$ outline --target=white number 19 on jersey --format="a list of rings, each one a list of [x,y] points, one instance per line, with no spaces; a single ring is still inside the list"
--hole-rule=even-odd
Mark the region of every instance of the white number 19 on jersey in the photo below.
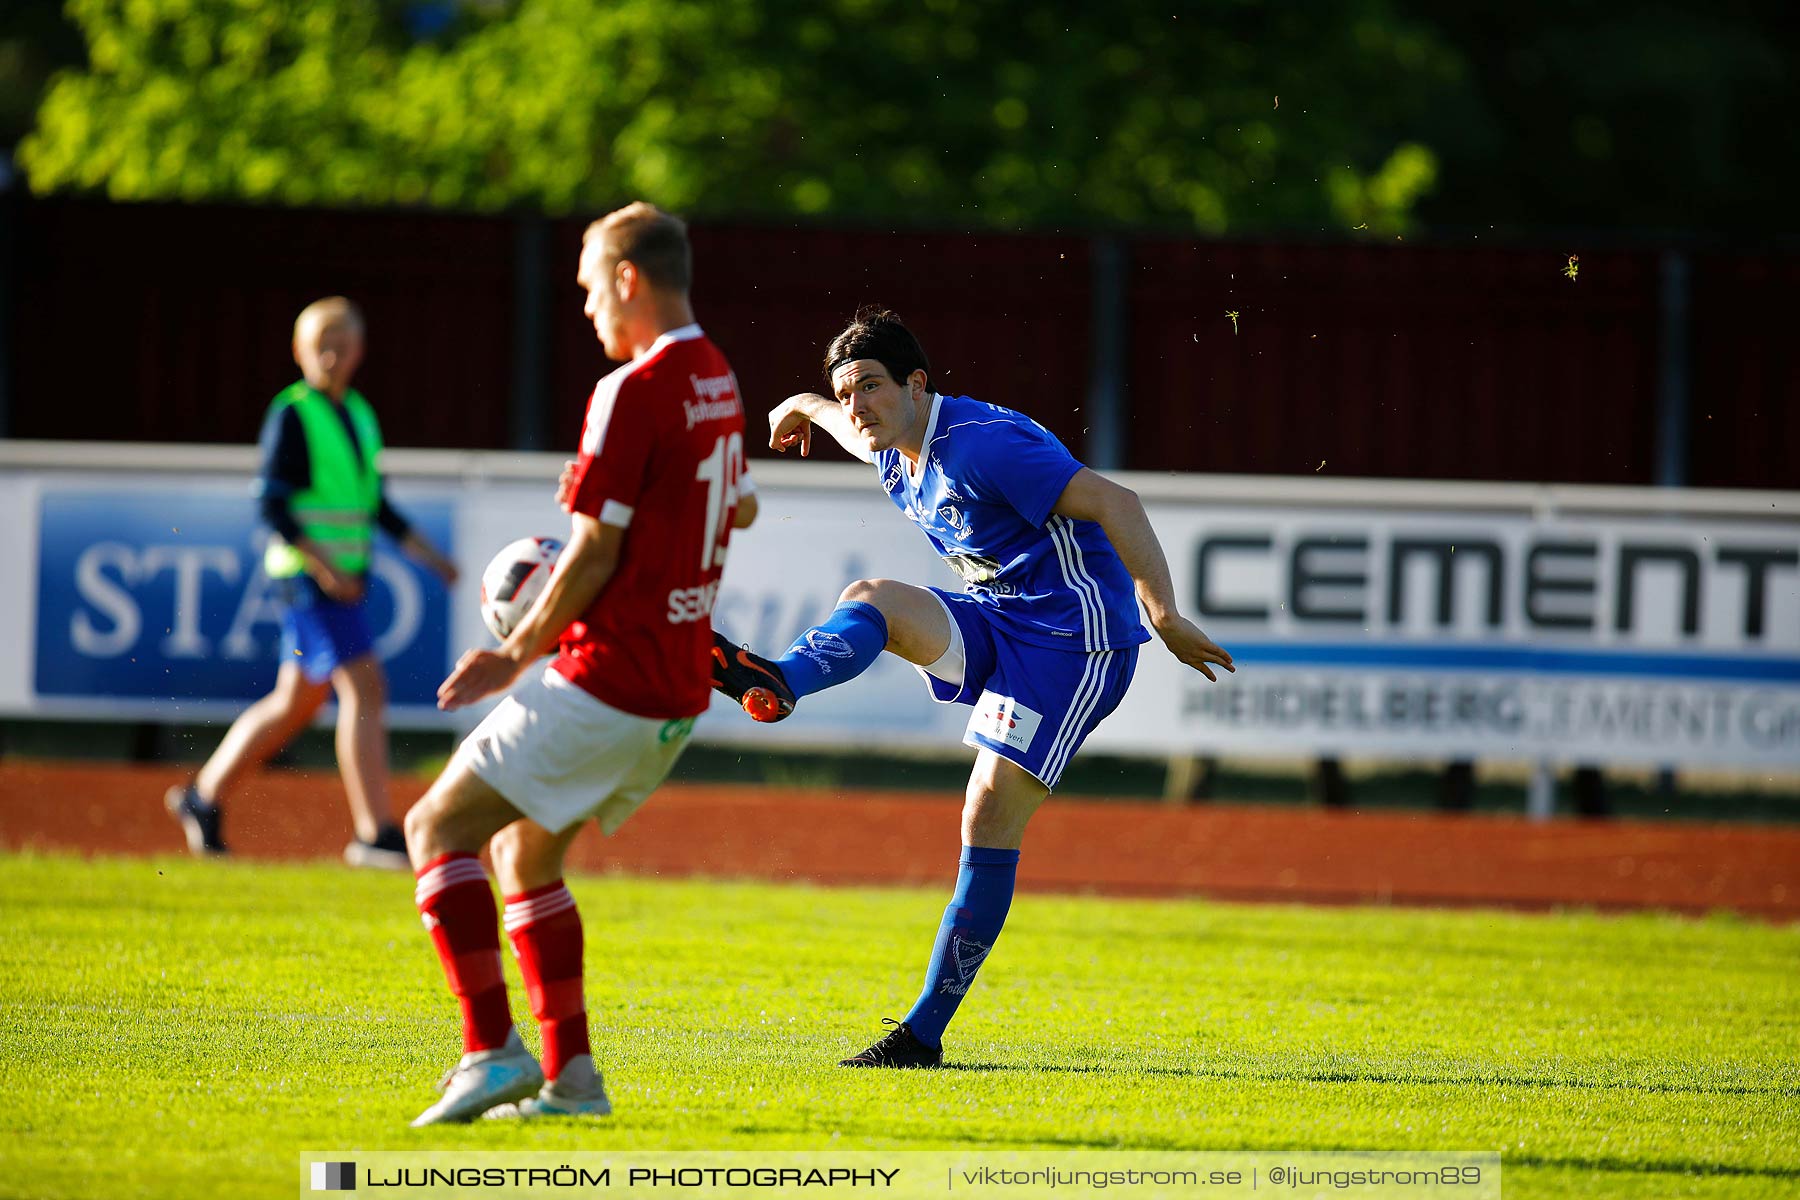
[[[718,438],[712,451],[697,467],[696,480],[705,482],[708,488],[706,528],[702,552],[701,570],[705,571],[724,564],[729,527],[724,518],[735,506],[739,496],[738,483],[744,464],[742,434],[734,432]]]

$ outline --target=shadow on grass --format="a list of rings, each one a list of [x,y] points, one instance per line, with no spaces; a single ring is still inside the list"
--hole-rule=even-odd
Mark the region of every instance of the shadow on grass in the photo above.
[[[1117,1065],[1036,1065],[987,1062],[945,1063],[941,1069],[976,1072],[1107,1074],[1272,1082],[1361,1083],[1433,1086],[1497,1086],[1551,1089],[1561,1088],[1604,1091],[1628,1091],[1649,1094],[1745,1095],[1800,1096],[1800,1086],[1693,1083],[1645,1081],[1602,1081],[1572,1078],[1550,1078],[1503,1074],[1458,1076],[1416,1074],[1397,1072],[1330,1070],[1302,1071],[1264,1071],[1231,1069]]]
[[[1521,1154],[1507,1151],[1502,1158],[1503,1169],[1524,1167],[1649,1175],[1656,1174],[1779,1179],[1800,1179],[1800,1167],[1746,1165],[1686,1159],[1632,1159],[1604,1156],[1566,1156]],[[1033,1146],[1068,1146],[1081,1148],[1144,1151],[1194,1151],[1202,1148],[1189,1145],[1174,1145],[1161,1142],[1097,1143],[1090,1138],[1034,1135],[1025,1140]],[[1315,1146],[1269,1146],[1231,1146],[1232,1152],[1259,1153],[1279,1153],[1378,1152],[1382,1150],[1405,1150],[1399,1147]],[[984,1136],[978,1133],[961,1133],[958,1140],[965,1144],[999,1147],[1022,1144],[1016,1139],[1004,1135]],[[1027,1070],[990,1063],[951,1068],[947,1069],[1000,1070]],[[1091,1073],[1104,1069],[1091,1067],[1044,1069]],[[1186,1071],[1162,1070],[1162,1074],[1194,1074]]]
[[[1503,1167],[1528,1167],[1585,1170],[1639,1174],[1680,1174],[1704,1176],[1752,1177],[1776,1179],[1800,1179],[1800,1168],[1777,1166],[1751,1166],[1688,1160],[1632,1160],[1613,1157],[1557,1156],[1542,1156],[1508,1153],[1503,1156]]]

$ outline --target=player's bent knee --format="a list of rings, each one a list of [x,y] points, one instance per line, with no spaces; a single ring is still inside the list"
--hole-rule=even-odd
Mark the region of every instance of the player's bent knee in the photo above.
[[[506,892],[525,892],[556,882],[563,874],[563,859],[570,834],[553,835],[530,821],[515,821],[497,832],[488,843],[496,877]]]
[[[416,863],[427,862],[446,853],[477,853],[506,827],[525,818],[501,793],[455,758],[421,800],[408,812],[403,824],[410,854]]]
[[[518,880],[524,852],[520,837],[512,825],[494,834],[489,843],[489,850],[496,878],[501,881],[503,888],[511,890],[510,881]]]
[[[869,580],[869,578],[852,582],[842,592],[839,599],[839,604],[857,602],[872,604],[880,609],[882,600],[896,585],[896,581],[884,579]]]
[[[851,583],[840,595],[839,604],[858,602],[871,605],[880,612],[887,625],[888,641],[887,649],[911,661],[925,663],[939,656],[945,650],[948,619],[939,600],[927,589],[893,579],[863,579]]]
[[[415,864],[419,862],[418,852],[429,839],[433,826],[431,798],[429,793],[408,809],[403,818],[403,831],[409,850],[413,857]]]
[[[402,826],[409,852],[416,865],[456,848],[444,845],[442,835],[445,825],[455,806],[454,791],[458,777],[454,763],[403,816]]]

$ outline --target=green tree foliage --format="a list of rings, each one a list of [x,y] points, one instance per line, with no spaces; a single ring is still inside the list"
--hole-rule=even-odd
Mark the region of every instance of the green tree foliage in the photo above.
[[[10,150],[32,126],[44,88],[53,71],[85,61],[85,48],[76,30],[63,18],[61,0],[8,0],[0,6],[0,154]],[[0,163],[0,177],[6,173]]]
[[[363,0],[70,0],[68,13],[88,39],[89,66],[56,78],[19,156],[34,190],[94,189],[121,199],[249,199],[301,204],[423,204],[469,208],[594,209],[636,195],[691,213],[826,217],[1007,227],[1131,223],[1211,230],[1404,225],[1437,174],[1433,151],[1403,134],[1458,77],[1458,59],[1422,20],[1397,17],[1388,0],[1305,6],[1243,0],[1213,5],[1045,4],[1038,0],[527,0],[464,7],[440,36],[409,36],[400,10]]]
[[[1786,0],[1730,0],[1708,4],[1674,4],[1651,0],[1400,0],[1399,8],[1461,49],[1459,81],[1406,130],[1439,153],[1441,184],[1415,212],[1439,227],[1701,229],[1730,232],[1793,232],[1793,181],[1800,162],[1800,70],[1796,70],[1793,5]]]

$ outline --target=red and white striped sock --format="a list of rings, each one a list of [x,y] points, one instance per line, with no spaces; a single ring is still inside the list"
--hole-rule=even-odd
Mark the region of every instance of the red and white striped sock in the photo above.
[[[499,950],[499,932],[493,893],[486,872],[473,854],[452,852],[433,859],[417,873],[415,903],[437,951],[450,988],[461,1005],[465,1053],[500,1048],[505,1042],[512,1026]]]
[[[504,924],[521,967],[533,1015],[540,1023],[543,1045],[543,1068],[548,1079],[555,1080],[568,1060],[591,1052],[587,1019],[583,998],[583,932],[579,912],[563,881],[505,897]]]

